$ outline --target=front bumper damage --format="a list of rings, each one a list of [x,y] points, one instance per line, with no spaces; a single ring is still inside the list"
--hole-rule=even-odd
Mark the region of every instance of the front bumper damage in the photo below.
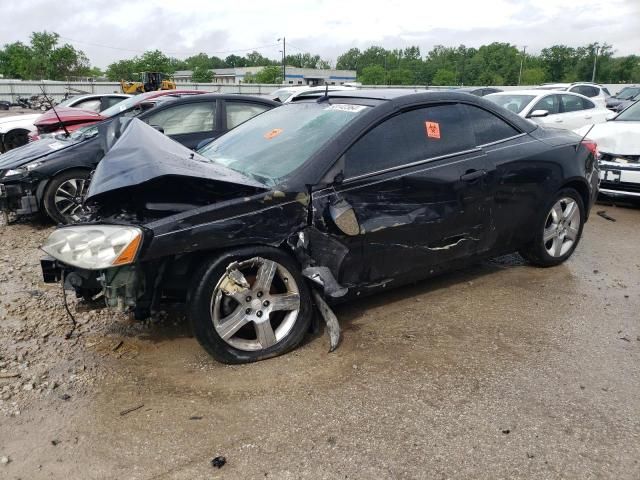
[[[5,216],[30,215],[37,213],[39,209],[37,197],[30,184],[13,182],[11,183],[0,183],[0,210]]]
[[[612,155],[604,154],[599,163],[600,167],[600,193],[610,196],[619,197],[636,198],[640,198],[640,157],[619,157]]]

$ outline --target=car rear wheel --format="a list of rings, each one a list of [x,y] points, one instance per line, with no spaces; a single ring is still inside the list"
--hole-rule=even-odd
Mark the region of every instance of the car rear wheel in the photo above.
[[[536,233],[532,242],[520,251],[521,255],[532,264],[543,267],[558,265],[566,260],[573,254],[581,238],[585,216],[585,208],[582,198],[578,192],[571,188],[561,189],[544,210],[544,217],[536,224]]]
[[[52,179],[45,190],[43,201],[44,208],[49,217],[57,223],[67,224],[74,223],[80,220],[87,211],[84,205],[84,199],[89,188],[90,174],[88,170],[77,169],[61,173]]]
[[[188,309],[195,336],[201,345],[218,361],[233,364],[253,362],[282,354],[296,347],[302,340],[309,327],[312,313],[310,293],[297,265],[289,255],[275,248],[256,247],[242,249],[217,257],[202,268],[196,277],[197,284],[188,302]]]

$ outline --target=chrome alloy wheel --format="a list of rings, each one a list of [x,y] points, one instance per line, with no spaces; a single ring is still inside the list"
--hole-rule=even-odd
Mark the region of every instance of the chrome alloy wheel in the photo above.
[[[563,197],[556,202],[547,216],[544,229],[543,238],[544,246],[549,255],[556,258],[565,255],[572,247],[577,239],[580,228],[581,220],[580,209],[576,201],[569,197]]]
[[[85,212],[85,208],[83,202],[89,187],[89,179],[80,178],[74,179],[73,178],[65,181],[59,186],[55,193],[54,200],[55,207],[62,216],[66,217],[72,221],[79,221],[81,214]]]
[[[233,293],[225,293],[220,286],[228,275],[227,271],[214,290],[211,301],[211,316],[214,327],[219,336],[232,347],[246,351],[255,351],[269,348],[284,339],[291,331],[298,318],[300,310],[300,295],[297,283],[289,271],[280,263],[265,258],[257,257],[238,263],[236,267],[239,273],[244,277],[240,283],[246,285]]]

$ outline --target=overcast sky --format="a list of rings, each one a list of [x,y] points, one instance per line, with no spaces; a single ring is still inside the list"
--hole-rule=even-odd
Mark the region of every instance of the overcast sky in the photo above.
[[[280,0],[276,2],[189,0],[164,5],[160,2],[138,2],[134,0],[67,0],[62,3],[49,0],[1,0],[0,44],[16,41],[27,42],[31,31],[54,30],[67,42],[84,51],[95,66],[104,67],[113,61],[157,48],[180,59],[199,52],[224,57],[232,53],[242,55],[254,49],[271,58],[280,58],[278,37],[287,36],[287,53],[314,52],[333,62],[339,54],[352,47],[365,48],[373,44],[389,48],[418,45],[424,55],[435,44],[477,46],[494,41],[509,42],[534,53],[546,46],[558,43],[577,46],[596,41],[611,43],[619,55],[640,54],[640,0],[433,0],[427,1],[355,0]]]

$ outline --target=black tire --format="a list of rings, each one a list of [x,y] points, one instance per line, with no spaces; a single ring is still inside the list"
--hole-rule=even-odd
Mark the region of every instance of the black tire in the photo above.
[[[559,191],[545,207],[541,216],[535,223],[536,232],[534,237],[531,242],[521,249],[519,253],[530,263],[539,267],[549,267],[561,264],[565,261],[572,255],[579,243],[582,233],[585,220],[585,208],[583,200],[580,194],[574,188],[564,188]],[[573,243],[563,254],[555,256],[550,254],[546,247],[555,240],[547,240],[546,245],[544,239],[545,230],[547,228],[551,213],[552,208],[560,201],[567,198],[572,199],[578,207],[580,224],[577,230],[577,234]]]
[[[247,247],[223,253],[203,265],[193,278],[193,283],[187,303],[187,309],[195,337],[205,350],[218,361],[229,364],[249,363],[277,356],[290,351],[300,344],[309,328],[312,317],[312,302],[308,287],[300,272],[300,267],[289,255],[278,249],[270,247]],[[233,262],[250,260],[257,257],[276,262],[286,269],[296,283],[300,301],[297,318],[286,335],[270,347],[252,351],[235,347],[222,338],[214,326],[211,303],[216,293],[216,287],[225,274],[227,266]],[[257,332],[255,324],[248,322],[241,328],[252,329]],[[232,311],[242,310],[245,305],[237,305]],[[269,314],[267,316],[270,326],[274,325]],[[244,330],[251,334],[251,330]]]
[[[84,197],[88,188],[90,175],[90,171],[83,169],[73,169],[61,173],[53,178],[49,183],[45,189],[42,202],[46,214],[55,222],[62,224],[67,224],[76,222],[80,218],[76,218],[78,213],[83,212],[74,206],[69,210],[65,210],[65,204],[59,207],[55,202],[56,193],[61,185],[66,182],[75,180],[82,183],[82,187],[77,188],[80,191],[69,191],[75,195],[74,199],[82,199],[75,203],[84,201]]]
[[[24,145],[28,144],[28,131],[24,130],[15,130],[9,132],[4,136],[3,143],[3,149],[5,152]]]

